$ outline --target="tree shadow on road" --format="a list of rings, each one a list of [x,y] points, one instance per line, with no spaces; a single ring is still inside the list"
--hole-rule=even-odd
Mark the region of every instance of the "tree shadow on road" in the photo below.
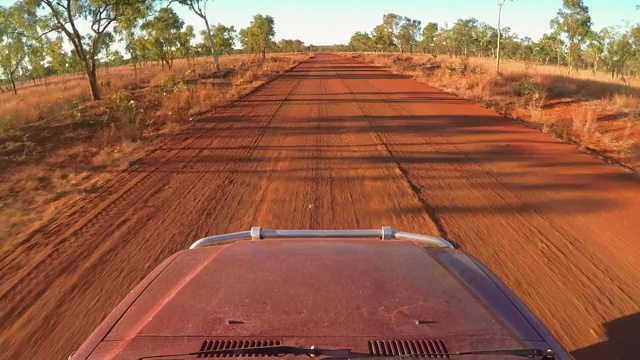
[[[289,79],[325,79],[323,80],[332,79],[365,79],[369,80],[380,79],[412,79],[412,77],[408,75],[400,75],[382,72],[370,72],[366,73],[356,74],[351,73],[345,74],[339,74],[337,73],[332,75],[322,74],[290,74],[282,77]]]
[[[333,65],[329,67],[308,67],[295,69],[282,75],[282,78],[289,79],[367,79],[371,80],[376,79],[411,79],[413,76],[402,74],[396,74],[382,68],[370,66],[339,66]]]
[[[360,93],[353,94],[353,97],[347,93],[342,94],[332,94],[333,98],[324,95],[319,101],[316,94],[291,96],[286,100],[288,104],[303,103],[306,105],[321,104],[335,104],[339,103],[350,104],[354,104],[354,96],[357,103],[388,105],[390,99],[382,98],[368,98],[362,97]],[[420,93],[416,93],[412,95],[408,95],[396,98],[393,98],[394,103],[417,103],[421,104],[427,102],[440,105],[445,104],[453,105],[465,103],[467,100],[444,97],[426,96]],[[281,99],[252,99],[243,101],[246,103],[278,104]]]
[[[615,184],[616,190],[638,189],[638,178],[632,174],[614,171],[610,166],[585,155],[579,155],[566,145],[518,126],[502,117],[494,115],[378,115],[365,118],[361,116],[279,117],[265,126],[266,119],[244,116],[233,117],[231,122],[236,126],[217,127],[201,136],[201,142],[187,146],[184,150],[199,152],[195,159],[188,153],[176,156],[158,171],[185,173],[205,172],[215,166],[220,174],[273,175],[284,181],[298,181],[306,176],[305,163],[317,163],[315,176],[357,181],[362,170],[378,168],[385,165],[394,168],[396,163],[408,166],[411,175],[423,179],[430,189],[442,187],[442,191],[460,191],[453,185],[457,179],[465,178],[479,189],[493,186],[504,187],[517,191],[561,191],[573,193],[582,190],[601,190],[603,183]],[[367,141],[344,144],[344,137],[359,134],[380,134],[394,154],[388,153],[381,142],[373,137]],[[334,172],[324,165],[340,161],[341,173]],[[488,183],[479,179],[485,179],[482,170],[500,181]],[[151,167],[160,160],[151,156],[143,160]],[[167,146],[159,155],[169,151],[180,151],[181,147]],[[242,164],[255,164],[251,170],[241,169]],[[326,140],[309,144],[309,137]],[[384,177],[361,179],[362,180],[384,181]],[[477,173],[478,176],[464,177],[465,173]],[[254,140],[260,133],[261,141],[256,144]],[[606,203],[611,198],[603,195],[602,200]],[[280,139],[291,139],[284,144]],[[288,166],[272,166],[284,163]],[[221,164],[237,164],[229,167]],[[290,142],[299,137],[300,141]]]
[[[594,360],[598,359],[617,360],[640,359],[640,313],[636,313],[604,323],[604,326],[608,340],[583,348],[573,351],[572,354],[576,360]]]
[[[373,115],[369,116],[330,116],[301,118],[297,117],[288,118],[280,115],[275,122],[269,124],[266,134],[268,136],[306,136],[310,135],[319,136],[326,136],[337,133],[346,134],[353,134],[377,132],[383,134],[407,134],[412,135],[421,134],[436,137],[458,137],[462,135],[503,134],[520,134],[531,129],[509,126],[510,122],[504,118],[498,116],[476,115]],[[257,118],[248,118],[236,117],[232,122],[242,124],[238,126],[216,129],[209,134],[214,137],[223,132],[231,136],[241,137],[248,135],[242,130],[250,130],[263,125]],[[218,123],[217,117],[201,121],[209,123]]]

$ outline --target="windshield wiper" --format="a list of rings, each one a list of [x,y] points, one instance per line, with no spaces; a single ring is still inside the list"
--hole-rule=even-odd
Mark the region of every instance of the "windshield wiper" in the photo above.
[[[314,347],[308,348],[280,345],[274,346],[250,347],[243,348],[225,349],[199,351],[184,353],[164,355],[145,356],[137,358],[137,360],[150,359],[164,358],[182,356],[213,355],[248,355],[252,354],[257,355],[270,355],[274,356],[283,355],[300,355],[315,356],[324,355],[321,350]]]
[[[362,357],[347,357],[343,355],[349,351],[344,349],[334,350],[319,349],[314,346],[309,348],[281,345],[275,346],[251,347],[243,348],[225,349],[198,351],[184,353],[161,355],[146,356],[137,358],[137,360],[168,358],[173,358],[181,356],[216,355],[270,355],[274,356],[289,355],[303,355],[314,357],[323,355],[335,359],[358,360],[416,360],[416,355],[386,356]],[[500,355],[515,356],[548,360],[554,359],[554,354],[552,350],[542,350],[534,348],[525,348],[521,349],[501,349],[440,353],[434,353],[419,355],[421,357],[448,356],[483,355]]]
[[[554,353],[551,349],[544,350],[533,348],[520,348],[516,349],[503,349],[481,350],[457,352],[437,353],[430,353],[427,355],[419,355],[423,357],[444,356],[486,355],[499,355],[514,356],[538,359],[549,360],[554,359]],[[346,360],[416,360],[416,355],[402,355],[400,356],[386,356],[364,357],[354,357]]]

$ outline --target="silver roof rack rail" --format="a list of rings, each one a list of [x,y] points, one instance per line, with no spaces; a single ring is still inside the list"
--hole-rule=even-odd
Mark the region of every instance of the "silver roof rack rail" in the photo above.
[[[389,227],[385,226],[380,229],[333,230],[283,230],[263,229],[260,227],[253,227],[252,230],[233,233],[211,236],[200,239],[193,243],[189,248],[190,249],[211,245],[217,245],[232,242],[239,240],[257,240],[267,238],[378,238],[382,240],[386,240],[397,239],[417,242],[436,247],[454,248],[452,244],[446,240],[441,238],[432,236],[399,231],[395,231]]]

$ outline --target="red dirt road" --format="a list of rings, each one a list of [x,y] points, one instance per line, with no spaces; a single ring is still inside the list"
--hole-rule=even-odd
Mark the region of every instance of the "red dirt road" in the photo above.
[[[637,336],[640,331],[640,183],[636,177],[545,135],[481,107],[406,78],[346,58],[320,54],[236,104],[213,115],[172,137],[134,166],[119,174],[91,198],[77,205],[28,238],[14,243],[0,257],[0,358],[66,358],[131,288],[162,260],[202,236],[249,229],[254,224],[269,228],[368,228],[389,225],[397,229],[443,236],[481,260],[510,286],[578,359],[630,359],[640,353]]]

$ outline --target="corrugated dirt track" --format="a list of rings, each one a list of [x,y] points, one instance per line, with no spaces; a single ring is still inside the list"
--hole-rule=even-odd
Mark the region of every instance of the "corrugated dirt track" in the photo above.
[[[629,359],[640,353],[636,337],[640,330],[640,185],[635,176],[482,107],[401,76],[339,56],[321,53],[239,102],[188,128],[114,179],[96,195],[59,216],[47,226],[0,255],[0,359],[64,358],[74,351],[116,304],[149,272],[165,258],[203,236],[247,229],[257,224],[266,228],[376,228],[385,224],[403,230],[444,236],[482,261],[510,286],[578,359]]]

